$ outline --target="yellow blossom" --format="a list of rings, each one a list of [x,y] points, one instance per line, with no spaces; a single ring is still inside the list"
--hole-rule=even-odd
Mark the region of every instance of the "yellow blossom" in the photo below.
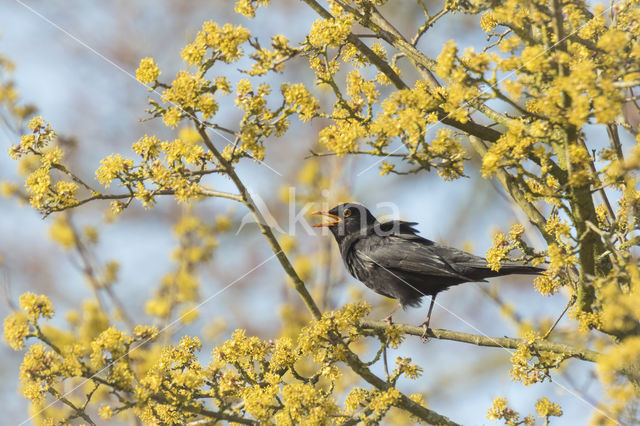
[[[48,318],[52,318],[55,311],[46,295],[37,295],[27,292],[20,296],[19,301],[21,309],[26,313],[30,322],[35,324],[40,317]]]
[[[153,58],[147,57],[141,60],[138,68],[136,71],[136,78],[144,84],[149,84],[155,82],[161,73],[156,63]]]
[[[506,259],[506,257],[510,250],[510,246],[503,233],[496,233],[493,238],[493,245],[488,251],[486,256],[487,262],[491,269],[495,271],[500,271],[502,261]]]
[[[68,250],[74,247],[76,243],[76,237],[74,232],[66,218],[63,216],[56,216],[54,222],[51,226],[49,230],[49,234],[52,240],[56,241],[63,249]]]
[[[269,4],[271,0],[237,0],[235,4],[234,11],[237,13],[249,18],[255,17],[255,11],[258,6],[265,6]]]
[[[116,154],[107,157],[101,161],[101,165],[96,172],[96,177],[99,182],[107,187],[109,187],[112,181],[124,173],[128,172],[133,166],[133,160],[123,158],[120,154]]]
[[[319,107],[319,103],[302,84],[283,84],[281,88],[286,103],[289,104],[291,109],[298,112],[302,121],[307,121],[314,117]]]
[[[135,153],[140,156],[145,160],[151,160],[157,158],[159,154],[160,150],[160,140],[155,136],[149,136],[145,134],[145,135],[132,145],[132,148]]]
[[[551,402],[545,397],[539,399],[536,403],[536,411],[539,417],[547,417],[553,416],[557,417],[562,416],[563,412],[559,404]]]
[[[15,350],[19,350],[24,348],[24,339],[30,335],[30,327],[27,315],[22,312],[14,312],[5,318],[4,323],[4,341],[8,344]]]
[[[38,132],[41,128],[45,126],[45,122],[41,116],[36,116],[30,120],[27,127],[34,132]]]
[[[457,48],[454,41],[450,39],[443,47],[442,51],[437,59],[437,63],[436,72],[440,77],[445,78],[449,77],[454,66],[455,60],[456,60]]]
[[[110,405],[106,404],[101,407],[98,411],[99,416],[105,420],[107,420],[111,419],[114,414],[114,412]]]
[[[24,358],[20,368],[20,376],[23,386],[22,390],[25,397],[35,402],[37,402],[44,398],[46,390],[53,384],[56,378],[61,372],[61,363],[60,356],[52,350],[47,350],[44,345],[37,343],[30,347]]]
[[[318,48],[323,46],[334,47],[340,46],[346,39],[351,32],[351,28],[353,24],[353,18],[350,14],[346,14],[330,19],[321,19],[317,20],[312,24],[309,36],[309,41],[311,45]]]

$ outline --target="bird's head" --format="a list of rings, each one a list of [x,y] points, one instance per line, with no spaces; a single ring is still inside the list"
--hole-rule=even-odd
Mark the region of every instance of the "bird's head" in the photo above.
[[[361,205],[353,203],[345,203],[334,207],[328,211],[319,211],[313,212],[313,214],[322,215],[331,219],[331,221],[313,225],[315,227],[327,227],[339,242],[347,235],[361,230],[376,223],[376,219],[367,208]]]

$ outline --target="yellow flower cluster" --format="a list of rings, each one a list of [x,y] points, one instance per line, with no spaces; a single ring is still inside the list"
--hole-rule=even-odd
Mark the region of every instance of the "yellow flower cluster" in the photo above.
[[[236,86],[237,95],[235,103],[244,113],[240,126],[239,136],[242,143],[241,147],[243,151],[251,153],[256,160],[262,160],[264,156],[264,139],[271,135],[282,136],[289,128],[289,117],[296,112],[302,121],[307,121],[316,116],[319,107],[318,102],[302,84],[283,84],[280,91],[283,96],[283,105],[275,111],[268,107],[266,98],[271,92],[271,88],[265,83],[260,84],[255,90],[249,80],[243,78]]]
[[[632,384],[625,377],[629,372],[634,370],[640,360],[640,338],[635,336],[625,338],[621,345],[616,345],[610,352],[598,358],[597,369],[599,375],[606,389],[606,395],[609,401],[608,407],[610,415],[615,416],[622,416],[629,408],[629,406],[634,406],[637,401],[637,395]]]
[[[405,334],[402,331],[396,324],[393,324],[385,328],[384,336],[387,344],[392,348],[396,349],[400,347],[405,338]]]
[[[221,28],[216,22],[208,21],[203,24],[202,28],[198,33],[194,41],[183,49],[182,56],[185,61],[191,65],[201,66],[208,49],[212,49],[212,60],[221,60],[227,63],[236,62],[243,54],[241,47],[250,37],[250,32],[241,26],[235,27],[228,23],[224,24]]]
[[[535,406],[538,417],[543,417],[548,419],[550,417],[559,417],[563,415],[563,412],[559,404],[550,402],[546,397],[542,397],[537,401]]]
[[[400,392],[395,388],[391,388],[385,391],[377,391],[371,392],[370,396],[370,400],[369,407],[377,418],[382,418],[387,411],[400,400]]]
[[[520,224],[513,224],[507,237],[504,233],[499,232],[494,235],[492,247],[489,248],[486,255],[487,263],[490,268],[495,271],[499,271],[501,267],[501,263],[506,260],[509,253],[516,249],[522,250],[523,248],[521,237],[524,233],[524,227]]]
[[[342,360],[344,356],[344,348],[331,344],[331,336],[337,337],[341,335],[345,337],[348,342],[355,342],[361,338],[359,331],[359,321],[370,311],[370,307],[365,303],[361,304],[347,304],[339,311],[332,311],[324,313],[321,319],[304,328],[299,339],[298,344],[302,352],[310,354],[315,362],[322,364]]]
[[[364,406],[368,406],[371,412],[368,416],[365,411],[360,414],[359,420],[366,424],[379,422],[391,407],[399,401],[400,397],[399,391],[395,388],[391,388],[387,391],[375,391],[377,390],[368,391],[359,387],[354,387],[347,396],[345,402],[345,414],[352,414]]]
[[[558,290],[566,281],[563,277],[563,272],[572,267],[578,262],[575,254],[571,253],[571,248],[569,243],[570,233],[571,229],[567,223],[560,219],[558,215],[551,215],[547,220],[545,227],[545,231],[552,236],[555,242],[548,245],[549,266],[542,275],[538,276],[534,281],[534,285],[539,292],[544,295],[554,295]]]
[[[526,386],[540,382],[551,378],[551,370],[558,367],[568,357],[563,354],[533,350],[531,344],[541,338],[532,331],[528,331],[525,337],[526,342],[518,347],[511,357],[512,368],[509,373],[513,381],[520,381]]]
[[[347,86],[345,91],[350,98],[349,103],[350,108],[359,111],[367,104],[372,104],[377,103],[380,95],[376,88],[375,82],[365,80],[362,75],[358,70],[353,70],[347,75],[346,82]]]
[[[456,59],[457,51],[457,47],[453,40],[449,40],[443,47],[442,51],[437,58],[437,66],[436,71],[437,75],[443,78],[449,78],[454,67]]]
[[[425,142],[428,130],[439,120],[436,113],[437,108],[442,105],[442,97],[433,95],[425,82],[418,81],[415,88],[396,91],[380,103],[380,111],[374,119],[373,114],[375,104],[379,103],[379,92],[374,81],[365,80],[359,71],[355,70],[348,75],[346,94],[350,97],[336,103],[331,117],[335,122],[319,132],[319,141],[331,151],[339,155],[358,152],[361,140],[368,140],[373,149],[379,152],[396,138],[401,139],[411,152],[406,158],[426,168],[436,168],[442,179],[451,180],[463,176],[465,153],[459,138],[447,129],[440,129],[430,143]],[[395,165],[387,162],[382,164],[382,173],[385,174],[395,170]]]
[[[133,168],[133,160],[124,158],[119,154],[113,154],[100,161],[101,165],[96,171],[96,178],[99,182],[107,187],[110,187],[112,181],[115,179],[127,174],[129,170]]]
[[[197,75],[192,74],[187,71],[179,71],[175,79],[171,84],[169,88],[164,90],[162,94],[162,98],[163,102],[171,104],[182,109],[189,110],[200,109],[206,117],[214,114],[217,109],[215,102],[209,93],[204,93],[204,89],[212,83]]]
[[[351,32],[354,21],[353,16],[347,13],[328,19],[317,19],[312,25],[308,37],[309,42],[312,47],[319,49],[324,49],[325,47],[336,48],[343,44]]]
[[[585,317],[581,315],[576,317],[582,325],[605,329],[618,335],[629,336],[634,335],[640,316],[637,307],[640,302],[640,269],[636,262],[629,262],[619,261],[608,275],[595,280],[594,285],[600,300],[599,307],[592,315]]]
[[[283,35],[277,35],[272,38],[271,46],[273,50],[271,50],[264,48],[256,48],[256,52],[250,55],[251,58],[254,62],[251,69],[248,74],[256,76],[263,75],[269,71],[279,72],[284,71],[285,61],[298,53],[299,49],[294,48],[289,45],[289,40]]]
[[[27,292],[20,296],[19,301],[20,307],[27,315],[28,320],[33,324],[36,324],[41,317],[46,318],[52,318],[55,312],[48,298],[44,295],[37,295]]]
[[[512,426],[523,424],[527,426],[532,426],[535,424],[535,420],[529,416],[520,421],[520,414],[512,409],[508,407],[506,398],[502,397],[498,397],[494,399],[491,407],[487,410],[487,417],[491,420],[504,420],[507,425]]]
[[[464,176],[464,169],[465,151],[459,138],[453,136],[451,130],[447,129],[439,129],[436,136],[428,147],[429,155],[433,158],[439,158],[443,161],[439,164],[438,173],[445,181],[450,181],[458,178]]]
[[[178,247],[173,251],[172,258],[177,263],[175,270],[164,276],[159,287],[154,293],[153,297],[147,301],[145,308],[148,314],[161,318],[169,318],[179,306],[183,308],[179,318],[183,323],[191,322],[197,315],[197,309],[191,306],[199,299],[199,279],[197,275],[198,266],[210,260],[217,245],[215,233],[219,228],[204,223],[194,216],[190,215],[184,215],[174,228],[174,232],[179,241]]]
[[[114,412],[110,405],[103,405],[98,411],[98,415],[105,420],[108,420],[112,418],[114,414]]]
[[[273,418],[276,424],[323,424],[329,422],[338,412],[338,407],[333,398],[326,396],[313,385],[301,383],[285,384],[281,392],[283,407]]]
[[[66,217],[63,214],[56,216],[53,223],[49,229],[50,238],[60,245],[63,249],[68,250],[74,247],[77,243],[75,234]]]
[[[356,121],[349,122],[345,120],[336,125],[331,125],[321,130],[318,135],[320,143],[326,146],[331,151],[341,156],[358,150],[358,140],[367,135],[367,130],[363,125]]]
[[[317,81],[318,85],[327,84],[327,82],[332,80],[334,75],[337,74],[340,69],[340,62],[335,58],[327,59],[326,57],[318,56],[310,56],[309,61],[310,69],[314,71]]]
[[[237,0],[234,8],[235,12],[249,18],[255,17],[255,11],[258,6],[267,6],[270,2],[270,0]]]
[[[419,366],[411,362],[411,358],[407,358],[397,357],[396,362],[397,367],[396,370],[398,376],[403,375],[409,379],[414,380],[418,378],[422,375],[423,369]]]
[[[186,202],[199,196],[200,188],[198,184],[200,180],[200,175],[192,173],[191,168],[201,170],[213,161],[212,154],[204,151],[199,134],[182,129],[180,133],[185,137],[169,141],[161,141],[157,137],[145,135],[132,145],[132,150],[143,159],[140,164],[135,164],[133,160],[123,157],[119,154],[112,155],[102,160],[101,165],[96,172],[96,177],[100,183],[108,187],[116,179],[120,181],[120,185],[129,188],[135,188],[134,196],[142,201],[146,208],[154,205],[157,191],[171,191],[178,202]],[[116,214],[124,207],[121,202],[117,201],[111,206]]]
[[[537,276],[534,280],[534,286],[541,294],[545,296],[549,296],[555,294],[559,289],[561,285],[560,281],[554,278],[554,275],[552,271],[546,271],[541,275]]]
[[[108,373],[110,381],[115,384],[121,389],[128,391],[133,391],[135,380],[135,376],[132,370],[128,359],[126,358],[129,353],[131,345],[134,339],[126,334],[126,333],[111,327],[102,332],[96,339],[91,342],[90,366],[95,370],[101,370],[108,366]]]
[[[6,56],[0,54],[0,75],[2,75],[0,82],[0,104],[5,108],[8,113],[7,118],[15,119],[15,123],[23,123],[26,118],[33,114],[36,110],[35,106],[27,104],[23,104],[20,99],[18,91],[16,89],[16,83],[11,77],[15,69],[15,64]]]
[[[302,121],[308,121],[315,117],[319,108],[319,103],[306,88],[303,84],[292,84],[284,83],[281,88],[285,103],[288,107],[288,112],[290,113],[297,112]]]
[[[544,147],[537,145],[540,139],[549,131],[549,127],[545,121],[539,120],[529,124],[521,120],[512,120],[506,133],[504,133],[496,143],[491,145],[488,151],[484,156],[482,162],[482,173],[484,177],[488,177],[494,174],[500,167],[517,166],[531,158],[543,157],[544,151]],[[554,193],[555,188],[551,188],[549,196]]]
[[[136,78],[144,84],[148,84],[156,82],[161,73],[154,59],[149,57],[141,59],[138,69],[136,71]]]
[[[4,341],[8,344],[15,350],[23,349],[25,345],[24,341],[27,337],[32,336],[30,324],[27,315],[23,312],[18,311],[11,314],[4,319]]]
[[[57,377],[63,373],[63,362],[61,357],[52,350],[47,350],[44,345],[37,343],[31,346],[25,355],[20,370],[20,379],[23,385],[22,390],[24,397],[35,402],[42,400],[50,387],[54,384]]]
[[[249,31],[241,26],[234,27],[230,24],[225,24],[221,27],[214,22],[209,21],[204,23],[193,42],[185,46],[181,53],[183,60],[189,64],[198,67],[198,72],[179,71],[171,85],[161,85],[166,88],[162,94],[162,101],[170,105],[166,108],[162,108],[156,101],[148,100],[152,106],[150,111],[152,115],[162,117],[164,123],[169,127],[176,127],[185,116],[194,119],[196,112],[200,112],[206,121],[217,113],[219,106],[214,94],[218,91],[228,94],[231,90],[229,81],[223,76],[216,77],[213,83],[203,77],[216,61],[222,61],[228,63],[237,61],[243,54],[241,45],[248,41],[250,37]],[[144,58],[141,62],[137,72],[137,78],[144,83],[157,82],[160,72],[153,58]],[[245,4],[238,7],[245,8],[250,4]],[[210,51],[210,57],[206,56]]]
[[[33,133],[22,136],[19,144],[10,146],[9,155],[13,160],[22,158],[33,163],[31,167],[33,171],[26,178],[25,185],[32,207],[46,214],[73,206],[77,204],[76,194],[78,187],[75,182],[60,180],[55,180],[51,173],[55,168],[67,174],[66,168],[61,164],[64,154],[59,147],[50,145],[55,141],[57,136],[49,124],[44,122],[43,117],[35,117],[29,122],[28,127]]]
[[[5,338],[17,349],[23,348],[24,337],[35,336],[44,342],[32,345],[24,358],[20,374],[24,396],[38,404],[47,394],[60,397],[64,380],[86,377],[93,382],[85,407],[91,402],[103,419],[110,419],[131,408],[144,423],[183,424],[198,417],[240,419],[246,416],[261,422],[327,424],[362,409],[358,414],[364,422],[379,422],[402,398],[397,388],[351,391],[342,409],[336,400],[335,388],[342,375],[337,365],[344,357],[347,346],[360,340],[359,322],[370,310],[366,304],[350,304],[339,311],[325,313],[321,320],[309,323],[298,336],[297,344],[287,337],[266,341],[248,335],[242,330],[237,330],[230,339],[212,351],[212,360],[206,367],[200,363],[198,353],[203,346],[198,338],[184,336],[176,346],[154,344],[159,332],[156,327],[138,326],[129,334],[109,325],[95,302],[85,305],[82,315],[70,311],[67,319],[75,331],[68,333],[52,328],[31,330],[30,325],[42,317],[51,318],[54,310],[46,297],[26,293],[20,300],[24,313],[10,316],[5,322]],[[412,379],[418,378],[423,370],[406,358],[398,358],[392,378],[393,383],[402,375]],[[189,217],[176,227],[176,232],[183,236],[201,229],[201,225]],[[221,414],[205,409],[205,401],[212,401]],[[411,399],[421,403],[421,395],[413,395]],[[110,395],[118,396],[116,404]]]
[[[203,406],[203,402],[196,399],[201,395],[201,389],[205,381],[204,370],[197,358],[196,354],[201,348],[200,339],[184,336],[176,347],[171,345],[162,348],[160,356],[142,378],[134,390],[137,401],[134,410],[144,423],[182,424],[194,416]],[[162,395],[161,399],[156,397],[156,395]]]

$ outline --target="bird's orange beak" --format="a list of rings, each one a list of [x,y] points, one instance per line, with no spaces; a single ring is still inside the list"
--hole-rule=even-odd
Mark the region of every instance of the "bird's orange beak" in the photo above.
[[[334,220],[331,222],[326,222],[317,224],[312,226],[313,227],[327,227],[335,225],[341,222],[341,218],[338,216],[325,211],[315,211],[310,214],[315,215],[320,215],[328,217]]]

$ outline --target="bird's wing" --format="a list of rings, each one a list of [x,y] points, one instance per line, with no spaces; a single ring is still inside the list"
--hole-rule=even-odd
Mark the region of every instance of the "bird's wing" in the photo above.
[[[458,269],[458,267],[467,268],[471,268],[486,269],[488,266],[486,259],[456,248],[437,244],[436,244],[431,248],[448,263]]]
[[[409,233],[413,234],[417,234],[418,232],[414,227],[419,224],[416,222],[410,222],[399,220],[395,220],[391,221],[385,222],[379,224],[380,229],[384,232]]]
[[[357,256],[388,270],[393,273],[394,271],[429,277],[439,277],[464,281],[475,281],[474,279],[459,273],[435,250],[438,246],[405,239],[401,236],[391,235],[392,236],[368,238],[360,240],[355,246]]]
[[[425,244],[433,244],[433,241],[429,240],[418,235],[419,231],[414,227],[419,224],[416,222],[410,222],[398,220],[394,220],[378,224],[382,235],[393,235],[403,239],[419,241]]]

